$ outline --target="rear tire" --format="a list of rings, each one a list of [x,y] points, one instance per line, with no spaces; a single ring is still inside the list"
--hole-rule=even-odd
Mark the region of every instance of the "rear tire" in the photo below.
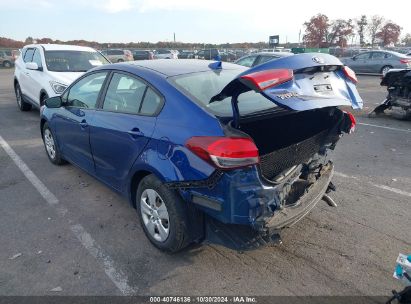
[[[142,179],[138,187],[136,195],[136,207],[141,225],[147,237],[154,246],[161,250],[172,253],[177,252],[188,246],[190,242],[188,228],[187,207],[181,197],[174,191],[166,187],[161,181],[152,174]]]
[[[381,73],[384,77],[386,73],[391,69],[392,69],[392,66],[387,66],[389,65],[383,67],[382,66]]]
[[[48,158],[55,165],[61,165],[65,163],[65,161],[62,157],[55,140],[55,138],[50,128],[49,127],[47,122],[46,122],[43,127],[43,140]]]
[[[17,103],[18,108],[22,111],[30,111],[32,107],[32,105],[24,101],[24,99],[18,82],[17,84],[16,82],[15,87],[15,91]]]
[[[12,65],[10,61],[4,61],[3,63],[3,67],[6,68],[10,68]]]
[[[122,59],[118,59],[117,62],[120,63],[125,61]]]

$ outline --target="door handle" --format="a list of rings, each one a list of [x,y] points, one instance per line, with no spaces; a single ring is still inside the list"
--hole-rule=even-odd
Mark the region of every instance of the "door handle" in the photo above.
[[[131,130],[126,132],[130,135],[130,136],[134,138],[139,137],[145,136],[144,135],[143,131],[142,133],[138,128],[134,128]]]
[[[79,123],[81,128],[83,129],[87,127],[88,127],[88,123],[84,120]]]

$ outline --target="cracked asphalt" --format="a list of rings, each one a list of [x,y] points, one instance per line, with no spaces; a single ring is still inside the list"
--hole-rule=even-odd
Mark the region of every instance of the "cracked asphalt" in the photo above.
[[[244,252],[237,252],[226,247],[209,243],[193,246],[178,254],[169,255],[156,250],[145,237],[135,212],[124,199],[73,165],[55,167],[48,161],[40,136],[38,111],[19,112],[12,87],[13,69],[0,69],[0,135],[57,199],[66,212],[62,215],[41,196],[4,150],[0,146],[0,295],[121,295],[122,291],[111,280],[102,260],[93,256],[72,230],[73,224],[81,225],[93,240],[91,246],[98,246],[111,261],[109,266],[124,279],[135,295],[389,295],[392,289],[402,289],[401,284],[392,278],[396,258],[399,252],[411,254],[411,122],[394,119],[390,115],[369,119],[366,114],[385,98],[385,90],[379,86],[379,78],[375,76],[360,76],[359,91],[365,102],[365,108],[356,114],[358,124],[355,134],[341,138],[333,155],[337,173],[333,179],[338,191],[331,194],[339,206],[333,209],[322,202],[305,218],[294,226],[282,232],[282,245],[267,246]]]

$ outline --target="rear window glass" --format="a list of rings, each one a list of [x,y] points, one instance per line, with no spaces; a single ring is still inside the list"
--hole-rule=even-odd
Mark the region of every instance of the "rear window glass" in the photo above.
[[[226,117],[232,116],[231,97],[227,98],[221,101],[214,102],[210,104],[209,102],[212,97],[216,95],[232,80],[244,70],[231,70],[209,71],[188,74],[180,75],[169,78],[170,82],[192,100],[212,113],[218,116]],[[265,110],[276,107],[276,105],[262,95],[253,91],[249,91],[240,95],[238,99],[238,103],[240,114],[245,115]]]

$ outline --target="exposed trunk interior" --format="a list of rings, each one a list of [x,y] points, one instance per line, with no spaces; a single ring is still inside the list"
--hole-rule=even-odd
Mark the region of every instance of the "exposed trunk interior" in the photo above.
[[[286,114],[278,116],[243,120],[240,124],[240,130],[252,137],[259,150],[260,156],[260,168],[263,175],[267,180],[272,180],[283,171],[307,161],[320,151],[321,147],[330,140],[330,136],[335,136],[335,134],[330,134],[330,130],[334,128],[342,116],[342,112],[335,108],[326,108],[300,112],[287,112]]]

